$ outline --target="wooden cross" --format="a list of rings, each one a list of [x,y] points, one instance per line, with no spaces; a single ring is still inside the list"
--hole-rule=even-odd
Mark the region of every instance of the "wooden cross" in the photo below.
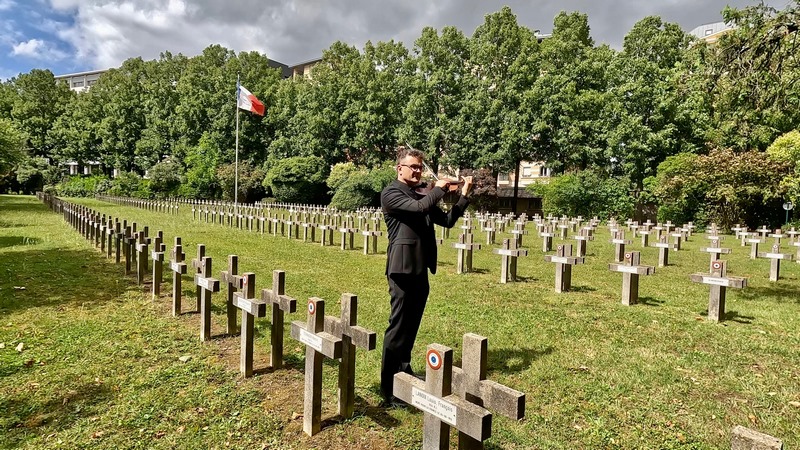
[[[525,222],[515,222],[514,228],[508,232],[513,235],[516,242],[516,248],[520,248],[524,245],[522,240],[524,235],[528,234],[527,230],[525,230]]]
[[[686,229],[687,229],[687,236],[690,237],[691,237],[693,233],[693,229],[697,227],[691,221],[689,222],[682,227]]]
[[[481,244],[473,242],[473,237],[472,233],[461,233],[458,242],[451,245],[458,250],[457,255],[456,273],[460,274],[463,273],[467,273],[472,271],[472,261],[473,251],[481,248]]]
[[[493,381],[487,379],[488,353],[488,338],[472,333],[468,333],[463,336],[462,355],[462,368],[453,367],[452,380],[453,391],[462,399],[481,407],[514,420],[521,420],[525,414],[525,394]],[[459,449],[484,449],[482,442],[471,437],[465,433],[459,432]]]
[[[325,316],[324,323],[324,331],[342,341],[341,361],[339,366],[338,389],[338,413],[344,418],[353,417],[355,397],[355,357],[356,347],[370,351],[376,348],[376,333],[357,325],[357,295],[346,293],[341,295],[341,317]]]
[[[794,226],[788,231],[786,233],[790,239],[790,245],[794,245],[796,242],[796,237],[800,232],[796,231]]]
[[[211,337],[211,299],[212,293],[219,292],[220,286],[219,280],[212,278],[212,257],[203,257],[199,265],[199,273],[195,274],[194,280],[196,285],[201,292],[199,309],[201,325],[200,328],[200,337],[201,341],[208,341]]]
[[[320,431],[321,423],[321,399],[323,358],[339,359],[342,354],[342,340],[324,331],[324,300],[312,296],[308,302],[308,317],[306,323],[295,321],[291,323],[291,337],[306,345],[305,381],[304,400],[303,431],[311,437]]]
[[[762,227],[761,228],[756,230],[757,233],[759,233],[762,240],[766,238],[766,235],[770,233],[772,231],[765,226],[767,225],[762,225]]]
[[[297,239],[299,234],[299,226],[298,222],[290,218],[290,219],[283,221],[287,232],[286,235],[288,239],[293,239],[291,238]]]
[[[335,227],[332,225],[320,224],[318,228],[319,228],[321,236],[320,242],[321,246],[333,245],[333,231]]]
[[[172,316],[178,316],[181,311],[181,298],[182,294],[181,287],[182,281],[181,276],[187,273],[187,265],[184,263],[185,255],[182,250],[181,239],[180,237],[175,237],[174,246],[171,253],[170,268],[173,273],[173,281],[172,298],[173,302],[172,311]]]
[[[560,239],[563,240],[567,239],[567,233],[569,229],[569,225],[564,223],[558,225]]]
[[[543,238],[542,249],[543,252],[548,252],[552,250],[552,243],[554,235],[550,226],[545,226],[539,234],[539,236]]]
[[[609,263],[609,270],[623,273],[622,296],[622,304],[628,306],[638,303],[638,297],[639,279],[640,275],[651,275],[656,271],[654,266],[640,265],[640,251],[630,251],[625,253],[623,264]]]
[[[352,226],[351,220],[353,219],[347,217],[345,226],[340,227],[338,231],[341,233],[341,250],[353,249],[354,235],[359,230]]]
[[[556,255],[545,255],[545,262],[555,263],[555,292],[559,293],[564,292],[568,292],[571,288],[571,269],[572,265],[580,264],[584,264],[584,257],[580,257],[572,256],[572,244],[558,244],[556,251]]]
[[[124,233],[122,237],[122,245],[123,255],[125,259],[125,272],[126,276],[131,270],[131,265],[132,253],[131,248],[135,239],[132,234],[132,228],[128,226],[124,228]]]
[[[438,344],[431,344],[427,347],[426,360],[426,373],[425,382],[409,374],[402,372],[394,374],[393,395],[399,399],[424,412],[423,439],[422,446],[423,450],[445,449],[449,448],[450,426],[455,427],[460,434],[465,434],[475,441],[482,442],[491,436],[491,413],[484,408],[467,401],[452,393],[453,377],[453,352],[451,348]]]
[[[713,238],[711,242],[709,247],[701,248],[700,247],[700,251],[710,253],[710,264],[713,264],[713,262],[720,259],[720,254],[731,254],[731,248],[720,248],[720,240],[721,236],[708,236]]]
[[[237,327],[236,314],[236,307],[234,304],[234,293],[238,290],[242,283],[242,279],[238,275],[238,255],[228,255],[228,266],[227,270],[221,271],[220,281],[225,284],[227,288],[226,309],[227,322],[226,333],[230,335],[234,334]],[[247,298],[252,298],[252,295]]]
[[[108,222],[106,228],[107,241],[106,246],[106,256],[109,260],[112,255],[112,245],[114,240],[115,234],[114,226],[114,222],[109,216]]]
[[[685,238],[685,231],[676,229],[674,233],[670,234],[672,235],[674,244],[673,251],[679,251],[681,248],[681,242],[686,239]]]
[[[675,244],[668,242],[667,237],[662,235],[658,238],[658,242],[653,242],[652,247],[659,248],[659,252],[658,267],[665,267],[669,265],[669,250],[673,248]]]
[[[501,249],[493,249],[493,253],[501,255],[501,273],[500,282],[505,285],[509,280],[513,282],[517,280],[516,274],[517,268],[517,259],[521,256],[527,256],[528,252],[525,250],[517,248],[515,239],[504,239]]]
[[[316,224],[311,222],[305,221],[301,223],[303,230],[303,242],[308,242],[309,240],[313,243],[315,240],[315,236]]]
[[[366,224],[367,229],[363,230],[361,233],[364,237],[364,247],[363,252],[365,255],[369,254],[369,249],[371,246],[373,254],[377,253],[377,240],[379,236],[382,236],[382,232],[378,230],[369,230],[369,224]]]
[[[754,259],[753,260],[757,259],[758,255],[758,250],[759,244],[763,243],[761,238],[756,238],[754,233],[753,235],[755,237],[746,239],[746,242],[751,245],[750,254],[750,259]]]
[[[137,283],[140,285],[144,283],[145,274],[148,270],[148,259],[149,245],[151,241],[147,236],[147,226],[145,229],[139,232],[137,236],[136,250],[137,252]]]
[[[236,289],[240,290],[234,293],[232,303],[234,307],[241,310],[240,357],[240,371],[244,377],[251,377],[253,373],[254,322],[255,318],[265,317],[267,302],[260,298],[255,298],[255,274],[247,272],[240,276],[236,275],[230,275],[236,278]]]
[[[152,297],[155,299],[160,296],[160,287],[163,277],[163,268],[164,256],[166,249],[165,245],[163,242],[163,231],[159,230],[153,240],[153,249],[151,255],[153,261],[152,284]]]
[[[781,242],[781,239],[786,237],[786,235],[782,233],[782,229],[776,229],[774,234],[769,234],[769,238],[770,237],[774,239],[774,244],[780,246]]]
[[[191,265],[195,270],[195,274],[200,274],[202,269],[202,260],[205,256],[205,244],[198,244],[197,251],[197,257],[191,260]],[[200,311],[201,305],[201,289],[198,285],[196,288],[196,311]]]
[[[623,230],[619,230],[614,233],[612,238],[609,242],[615,245],[614,260],[616,262],[622,262],[624,258],[625,252],[625,246],[630,245],[633,241],[625,239],[625,234]]]
[[[267,304],[271,305],[271,349],[270,364],[273,369],[277,369],[283,367],[284,313],[294,313],[296,310],[296,300],[290,297],[285,294],[285,272],[281,270],[273,270],[273,276],[272,289],[262,289],[261,293],[261,297]]]
[[[772,247],[771,252],[766,252],[758,253],[758,257],[771,259],[769,280],[774,282],[778,281],[780,274],[780,260],[786,260],[790,261],[793,259],[793,255],[789,253],[780,253],[780,245],[776,243]]]
[[[489,225],[483,228],[483,230],[486,234],[486,245],[492,245],[495,243],[496,235],[495,229],[490,223]]]
[[[587,241],[594,241],[593,231],[593,227],[583,227],[579,235],[573,236],[573,239],[577,241],[577,249],[576,256],[580,257],[584,257],[586,255],[587,247]]]
[[[711,265],[711,270],[710,274],[697,273],[690,276],[691,281],[710,285],[709,303],[708,310],[708,319],[712,321],[719,321],[724,320],[725,310],[726,291],[727,287],[739,288],[743,288],[747,286],[747,278],[727,276],[727,261],[721,260],[716,260]]]

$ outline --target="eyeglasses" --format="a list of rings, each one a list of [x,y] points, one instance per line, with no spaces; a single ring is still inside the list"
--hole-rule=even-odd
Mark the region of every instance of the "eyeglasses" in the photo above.
[[[423,166],[421,165],[416,164],[412,165],[402,164],[398,164],[401,166],[407,167],[408,168],[414,172],[420,172],[423,170]]]

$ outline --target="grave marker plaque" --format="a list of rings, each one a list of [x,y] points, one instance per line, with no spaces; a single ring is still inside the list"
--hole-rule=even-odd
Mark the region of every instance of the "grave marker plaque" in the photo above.
[[[423,438],[422,449],[449,449],[449,438],[451,426],[476,441],[482,442],[490,437],[492,415],[488,410],[460,398],[452,393],[453,369],[453,360],[452,349],[438,344],[432,344],[427,347],[426,360],[426,377],[424,382],[411,375],[403,372],[395,374],[394,381],[393,395],[399,399],[424,412]]]

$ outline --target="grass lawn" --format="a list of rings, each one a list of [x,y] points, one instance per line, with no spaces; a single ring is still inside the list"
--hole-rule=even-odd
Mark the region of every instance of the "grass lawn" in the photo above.
[[[413,409],[385,409],[377,407],[381,341],[388,314],[388,295],[384,272],[386,239],[379,240],[379,255],[363,255],[359,236],[352,251],[193,221],[188,207],[176,216],[85,199],[75,200],[110,215],[149,226],[151,236],[163,229],[169,251],[175,236],[182,237],[187,260],[195,256],[197,243],[205,244],[217,277],[231,254],[239,255],[239,272],[255,272],[257,289],[271,287],[272,269],[286,270],[286,293],[298,299],[298,312],[287,316],[284,370],[267,371],[270,325],[264,318],[256,321],[256,377],[244,380],[238,373],[239,339],[225,336],[224,292],[213,296],[212,342],[199,342],[199,316],[194,313],[194,286],[184,278],[184,315],[171,318],[170,274],[166,274],[161,298],[154,301],[146,291],[63,221],[34,198],[0,195],[0,448],[418,448],[421,444],[422,414]],[[606,227],[600,226],[596,240],[588,244],[587,264],[573,267],[573,292],[554,293],[554,265],[544,262],[540,238],[528,234],[523,241],[530,254],[518,262],[519,283],[500,285],[500,258],[486,246],[474,255],[474,274],[455,274],[457,230],[439,251],[439,273],[431,277],[432,290],[414,353],[416,371],[424,371],[424,347],[434,342],[454,348],[456,365],[460,365],[462,335],[470,331],[489,338],[489,378],[527,393],[526,418],[519,423],[496,415],[487,448],[518,449],[541,448],[730,448],[730,431],[738,423],[781,438],[788,449],[800,446],[800,263],[783,262],[780,282],[769,282],[769,260],[749,260],[749,250],[729,236],[721,244],[734,250],[727,256],[729,275],[750,277],[746,290],[728,289],[727,321],[713,324],[705,319],[709,286],[689,282],[689,273],[708,271],[709,256],[697,250],[708,241],[699,233],[670,257],[670,266],[640,280],[640,305],[620,305],[622,274],[607,271],[614,252]],[[304,348],[288,336],[288,322],[305,319],[305,299],[314,296],[327,300],[327,315],[339,315],[338,299],[344,291],[359,295],[359,324],[378,333],[378,351],[358,351],[356,366],[356,417],[346,421],[336,418],[336,362],[327,361],[324,368],[323,431],[311,439],[302,433]],[[642,250],[642,263],[655,266],[658,252],[635,241],[632,250]],[[786,243],[782,251],[796,253]]]

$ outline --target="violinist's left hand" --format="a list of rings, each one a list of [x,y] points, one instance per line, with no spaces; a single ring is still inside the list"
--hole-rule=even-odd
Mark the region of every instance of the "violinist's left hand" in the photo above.
[[[473,177],[471,176],[461,177],[461,178],[463,182],[463,185],[461,193],[463,197],[469,197],[473,187]]]

